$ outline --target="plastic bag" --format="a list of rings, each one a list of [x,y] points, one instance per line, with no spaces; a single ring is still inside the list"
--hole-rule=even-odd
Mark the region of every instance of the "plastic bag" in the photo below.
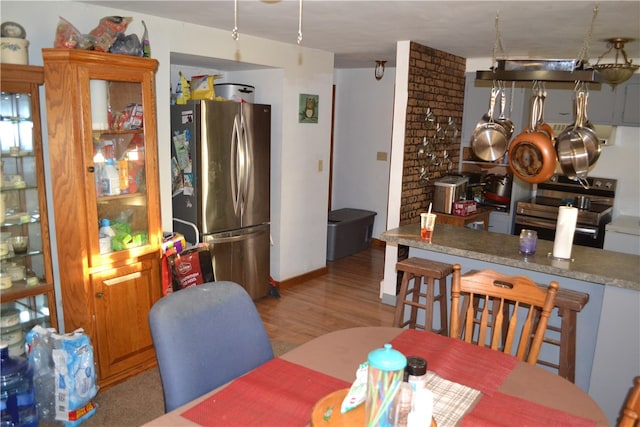
[[[64,421],[65,427],[74,427],[79,425],[96,413],[96,405],[93,400],[97,393],[96,379],[93,348],[88,337],[81,328],[69,334],[58,334],[52,329],[46,329],[36,325],[27,335],[28,353],[28,358],[34,369],[34,381],[36,389],[36,395],[44,399],[37,402],[38,412],[43,411],[46,415],[46,419],[51,420],[51,407],[53,403],[55,420]]]
[[[56,419],[64,422],[65,426],[70,427],[77,426],[95,414],[96,406],[92,399],[96,396],[97,392],[93,348],[88,337],[81,328],[70,334],[54,336],[54,348],[52,352],[56,376],[55,386],[56,400]]]
[[[168,286],[164,290],[165,295],[190,287],[213,281],[215,280],[211,255],[208,244],[202,243],[184,250],[180,253],[176,253],[170,252],[166,255],[168,262],[171,279],[171,290]]]
[[[126,35],[123,33],[117,33],[116,38],[110,47],[109,50],[110,53],[118,54],[122,54],[136,56],[142,56],[143,52],[142,49],[142,45],[137,35],[135,34]]]
[[[59,16],[59,21],[56,30],[56,34],[54,42],[54,48],[76,48],[78,44],[81,37],[80,31],[75,28],[70,22],[63,18]]]
[[[97,51],[107,52],[116,39],[118,33],[124,33],[126,30],[130,22],[134,19],[130,17],[112,16],[108,16],[101,19],[99,25],[90,32],[91,36],[95,37],[95,44],[94,49]]]

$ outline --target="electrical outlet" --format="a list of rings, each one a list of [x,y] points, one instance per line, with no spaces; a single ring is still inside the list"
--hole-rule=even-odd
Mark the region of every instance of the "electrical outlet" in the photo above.
[[[322,160],[318,160],[318,162],[317,166],[318,172],[322,172],[323,170],[323,162]]]
[[[377,160],[380,161],[387,161],[387,153],[385,152],[377,152]]]

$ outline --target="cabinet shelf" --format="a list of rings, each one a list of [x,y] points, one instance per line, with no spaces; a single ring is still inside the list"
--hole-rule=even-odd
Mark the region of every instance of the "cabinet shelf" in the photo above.
[[[0,302],[3,310],[13,308],[20,310],[20,326],[24,333],[36,324],[58,329],[57,314],[49,237],[40,115],[39,91],[44,79],[43,67],[23,65],[1,64],[2,109],[2,145],[1,150],[3,175],[21,177],[18,185],[9,185],[10,181],[5,179],[0,189],[2,216],[0,228],[13,236],[24,235],[29,237],[29,249],[24,253],[16,254],[12,251],[0,261],[4,264],[10,262],[25,269],[28,279],[11,282],[12,286],[0,291]]]
[[[49,292],[54,292],[53,284],[40,281],[37,285],[27,285],[26,280],[14,281],[12,287],[0,291],[0,301],[3,303],[20,299],[34,296]]]

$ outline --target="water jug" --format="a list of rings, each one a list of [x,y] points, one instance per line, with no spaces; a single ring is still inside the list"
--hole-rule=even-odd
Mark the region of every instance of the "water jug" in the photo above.
[[[27,360],[21,357],[10,357],[7,344],[3,344],[0,348],[0,408],[1,412],[0,427],[37,427],[39,421],[35,401],[35,396],[33,384],[33,372]]]

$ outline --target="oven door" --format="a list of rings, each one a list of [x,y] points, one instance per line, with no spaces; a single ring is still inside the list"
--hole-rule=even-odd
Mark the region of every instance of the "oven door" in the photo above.
[[[557,220],[553,220],[542,218],[538,218],[516,215],[514,230],[514,234],[518,235],[522,229],[529,229],[537,231],[538,238],[553,241],[555,238],[555,231]],[[604,241],[604,232],[599,227],[577,224],[574,236],[573,244],[584,246],[602,248]]]

